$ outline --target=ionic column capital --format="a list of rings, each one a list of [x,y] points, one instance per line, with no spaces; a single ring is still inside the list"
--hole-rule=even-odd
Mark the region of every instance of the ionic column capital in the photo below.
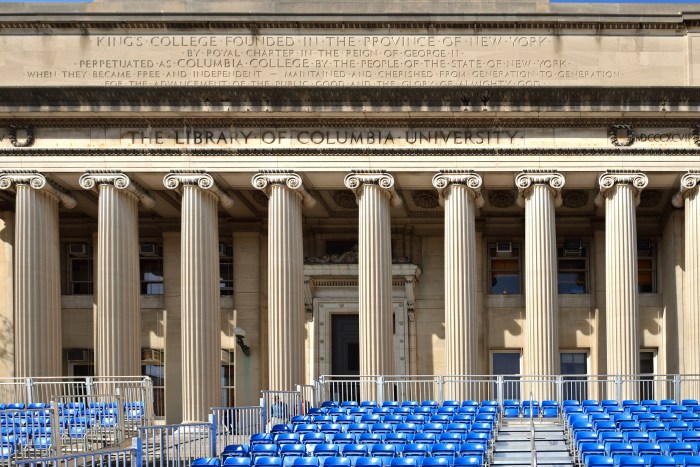
[[[96,171],[88,171],[80,177],[79,182],[80,186],[87,190],[92,190],[97,185],[109,184],[120,190],[125,190],[137,197],[143,206],[150,209],[155,205],[154,199],[140,186],[131,180],[127,175],[120,171]]]
[[[209,191],[213,194],[217,196],[220,202],[224,208],[229,208],[233,206],[234,202],[231,198],[216,185],[211,175],[207,173],[198,171],[190,172],[170,172],[164,177],[163,182],[166,188],[174,190],[178,189],[182,185],[197,185],[200,189]]]
[[[66,208],[71,209],[77,205],[77,201],[71,196],[49,182],[45,176],[35,171],[8,171],[0,174],[0,189],[8,190],[17,185],[27,185],[36,190],[43,190],[57,198]]]
[[[689,170],[681,179],[679,192],[675,194],[672,200],[673,207],[681,208],[685,203],[685,198],[692,192],[697,190],[700,186],[700,170]]]
[[[453,171],[445,170],[437,173],[432,179],[432,183],[439,193],[439,204],[444,207],[444,197],[446,190],[452,185],[463,185],[468,188],[474,199],[475,206],[479,208],[483,206],[484,202],[480,191],[483,181],[480,175],[471,171]]]
[[[525,170],[515,177],[515,183],[519,191],[517,203],[519,207],[525,207],[525,198],[533,185],[547,185],[553,194],[556,208],[561,206],[561,198],[560,193],[565,183],[565,179],[563,175],[555,171],[541,170]]]
[[[604,199],[610,196],[611,190],[614,186],[619,184],[630,185],[635,191],[635,205],[639,205],[641,191],[648,185],[648,177],[643,173],[637,171],[627,170],[609,170],[599,176],[599,181],[600,191],[594,202],[597,206],[602,207],[604,203]]]
[[[344,183],[347,188],[351,189],[358,199],[362,186],[368,184],[375,185],[387,191],[390,197],[390,203],[392,207],[399,207],[403,203],[394,188],[394,177],[384,171],[368,171],[356,170],[347,175],[344,180]]]
[[[256,188],[262,191],[269,197],[272,185],[282,185],[296,193],[301,199],[304,206],[308,208],[313,208],[316,203],[316,199],[305,190],[301,177],[293,171],[262,170],[252,178],[252,185]]]

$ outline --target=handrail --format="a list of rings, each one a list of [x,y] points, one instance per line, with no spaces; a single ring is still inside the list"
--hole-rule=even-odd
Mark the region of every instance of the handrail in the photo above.
[[[534,416],[534,408],[533,404],[534,400],[532,391],[530,394],[530,438],[531,460],[531,467],[537,467],[537,454],[535,448],[535,439]]]

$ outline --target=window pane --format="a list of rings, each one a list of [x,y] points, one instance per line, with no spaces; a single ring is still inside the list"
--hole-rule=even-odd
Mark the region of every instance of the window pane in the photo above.
[[[518,271],[518,259],[492,259],[491,264],[492,271]]]
[[[491,293],[496,294],[520,294],[520,285],[519,274],[497,273],[492,273],[492,282]]]

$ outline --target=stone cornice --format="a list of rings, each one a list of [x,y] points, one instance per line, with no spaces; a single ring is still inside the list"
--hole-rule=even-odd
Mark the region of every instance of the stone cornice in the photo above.
[[[598,182],[600,187],[600,192],[595,200],[595,204],[601,208],[604,204],[604,199],[609,196],[611,190],[615,185],[620,184],[630,185],[635,191],[635,205],[639,205],[641,191],[648,185],[648,178],[645,174],[638,171],[630,170],[609,170],[599,176]]]
[[[191,171],[193,172],[172,171],[165,176],[163,180],[165,187],[174,190],[178,189],[182,185],[197,185],[200,189],[207,190],[216,195],[224,208],[231,208],[235,202],[215,184],[212,176],[205,172]]]
[[[71,209],[77,205],[77,201],[71,196],[49,182],[45,176],[35,171],[23,171],[9,170],[4,172],[0,173],[0,189],[6,190],[11,188],[14,185],[28,185],[32,188],[38,190],[44,190],[52,195],[63,204],[64,207]]]
[[[351,115],[364,116],[375,111],[385,114],[393,112],[404,118],[409,118],[409,114],[430,112],[432,117],[437,113],[445,115],[484,118],[483,112],[501,112],[505,118],[512,112],[537,112],[540,116],[550,112],[584,113],[619,112],[621,116],[636,113],[650,115],[677,116],[675,113],[687,114],[700,108],[700,87],[584,87],[562,86],[512,87],[494,86],[421,87],[211,87],[52,87],[0,88],[0,111],[30,118],[33,113],[39,115],[46,106],[51,106],[51,113],[87,113],[103,115],[114,113],[116,117],[123,118],[124,105],[130,106],[130,110],[152,118],[165,117],[174,118],[175,113],[207,118],[256,117],[274,117],[289,118],[290,112],[310,113],[315,112],[340,118]]]
[[[387,191],[390,197],[390,203],[392,207],[398,207],[402,205],[402,200],[398,195],[394,188],[394,177],[384,171],[374,171],[354,170],[344,178],[344,183],[347,188],[351,189],[358,199],[362,185],[367,184],[374,184]]]
[[[518,206],[525,207],[525,198],[528,192],[534,184],[548,185],[554,196],[555,207],[560,207],[562,202],[560,194],[565,182],[564,176],[555,171],[545,170],[525,170],[515,177],[515,184],[518,189],[519,193],[517,201]]]
[[[252,178],[252,185],[257,189],[262,190],[269,198],[270,194],[271,185],[283,185],[299,195],[305,207],[312,208],[316,205],[316,199],[305,190],[301,177],[293,171],[271,170],[262,170]]]
[[[700,170],[690,170],[681,178],[679,191],[672,199],[672,205],[680,209],[685,203],[685,198],[693,191],[697,191],[700,187]]]
[[[483,181],[480,175],[471,171],[443,170],[435,175],[432,180],[433,186],[438,190],[439,196],[439,202],[440,206],[444,206],[444,196],[445,192],[450,185],[458,184],[467,186],[473,197],[475,206],[480,209],[484,204],[484,200],[481,194],[481,188]]]
[[[130,179],[127,175],[122,172],[116,171],[88,171],[80,177],[79,182],[80,186],[86,190],[90,190],[94,189],[96,185],[107,184],[112,184],[118,189],[125,190],[134,195],[142,204],[146,208],[152,208],[155,204],[154,199],[146,193],[144,189]]]

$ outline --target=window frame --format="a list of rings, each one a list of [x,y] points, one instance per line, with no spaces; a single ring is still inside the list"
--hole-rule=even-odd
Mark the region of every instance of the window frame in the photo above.
[[[637,247],[637,291],[641,294],[651,294],[658,293],[658,285],[657,274],[658,270],[657,265],[657,253],[656,242],[652,239],[644,239],[638,240]],[[641,276],[643,271],[650,274],[650,290],[642,290]],[[646,251],[640,247],[642,242],[649,242],[649,254],[644,256],[639,255],[641,251]],[[641,267],[642,261],[649,261],[652,267],[642,269]]]
[[[162,248],[162,244],[151,242],[139,243],[139,279],[140,295],[164,295],[164,266]],[[155,261],[160,266],[160,270],[155,272],[160,272],[160,280],[145,280],[144,261]],[[142,247],[147,244],[154,244],[157,248],[157,254],[153,255],[143,255]],[[149,292],[149,287],[160,286],[160,292]],[[148,273],[157,277],[159,276],[149,269]]]
[[[67,281],[68,291],[67,295],[93,295],[95,291],[95,283],[94,276],[95,270],[93,245],[89,242],[73,242],[66,245],[67,259]],[[84,263],[88,265],[87,280],[76,280],[73,267],[74,263]],[[86,246],[86,252],[85,256],[77,255],[70,252],[71,246],[77,244]],[[84,292],[76,292],[76,288],[80,286],[86,286],[88,291]]]
[[[590,263],[588,259],[588,249],[586,245],[582,243],[581,248],[581,255],[577,256],[567,256],[565,253],[565,248],[563,245],[557,247],[557,286],[558,294],[563,295],[584,295],[590,293],[589,268]],[[582,292],[569,291],[563,292],[562,289],[562,284],[569,284],[572,282],[562,282],[561,277],[562,274],[577,274],[582,272],[583,274],[584,283]],[[578,261],[576,260],[583,261],[583,269],[577,268],[569,268],[563,269],[561,265],[563,261]],[[571,284],[576,284],[575,282]]]
[[[523,278],[522,269],[523,265],[522,256],[522,249],[520,243],[512,242],[494,241],[487,244],[488,272],[488,294],[493,295],[521,295],[523,292]],[[514,273],[517,277],[517,291],[511,291],[504,288],[502,292],[495,291],[494,276],[495,272],[504,273]],[[517,273],[515,269],[494,269],[494,261],[501,261],[504,260],[512,260],[516,262],[517,266]],[[510,256],[498,256],[497,247],[498,243],[510,243],[511,247],[511,252]]]

